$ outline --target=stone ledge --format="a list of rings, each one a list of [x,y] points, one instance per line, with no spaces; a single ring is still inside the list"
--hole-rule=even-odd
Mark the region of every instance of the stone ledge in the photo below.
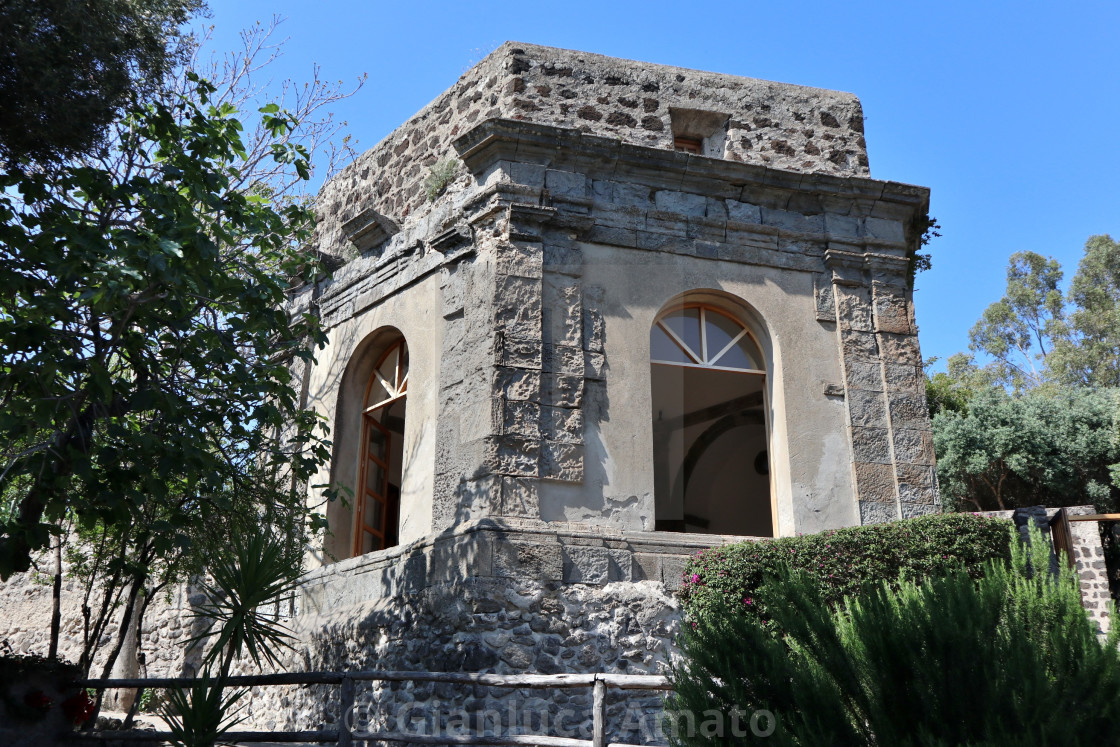
[[[736,536],[663,532],[629,532],[611,528],[567,523],[558,525],[529,520],[483,518],[405,545],[341,561],[309,572],[302,581],[301,608],[319,610],[412,593],[469,578],[532,578],[570,584],[602,585],[613,582],[655,581],[676,589],[686,560],[700,550],[739,541],[766,539]]]

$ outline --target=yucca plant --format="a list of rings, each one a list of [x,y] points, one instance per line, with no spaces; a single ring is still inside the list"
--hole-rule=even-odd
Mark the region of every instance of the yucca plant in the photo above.
[[[873,587],[830,610],[809,578],[786,570],[762,589],[771,623],[735,613],[708,617],[682,636],[682,659],[673,672],[675,691],[669,702],[670,713],[686,728],[667,731],[672,742],[681,746],[751,744],[759,738],[745,728],[732,733],[730,714],[737,710],[743,725],[755,710],[773,712],[777,726],[764,742],[776,745],[877,745],[934,747],[956,745],[1071,745],[1109,743],[1120,718],[1120,630],[1101,637],[1082,607],[1075,573],[1063,565],[1052,569],[1048,541],[1039,536],[1027,548],[1014,541],[1011,563],[993,561],[975,581],[962,571],[940,578]],[[705,715],[723,713],[723,729],[702,728]]]
[[[230,729],[242,721],[234,709],[237,702],[247,694],[248,690],[239,690],[228,694],[220,682],[204,676],[190,688],[168,691],[166,704],[161,712],[173,736],[172,742],[179,747],[213,747],[221,742],[221,737]]]
[[[195,616],[205,619],[206,626],[202,633],[190,640],[189,645],[209,640],[209,648],[203,660],[204,665],[219,664],[219,681],[227,678],[232,663],[246,653],[259,668],[265,662],[274,665],[280,665],[279,650],[290,648],[293,637],[288,627],[270,614],[266,608],[294,591],[300,572],[300,561],[293,557],[283,541],[267,529],[231,538],[228,550],[214,556],[208,564],[208,578],[200,586],[206,601],[195,611]]]
[[[236,660],[247,653],[258,668],[264,664],[281,665],[279,650],[291,647],[292,633],[265,609],[294,591],[301,569],[301,561],[272,530],[262,525],[257,531],[250,531],[230,539],[228,548],[209,559],[208,566],[209,579],[202,582],[201,589],[206,599],[193,614],[207,622],[204,631],[188,641],[187,646],[210,642],[202,663],[207,673],[191,689],[171,691],[164,712],[178,747],[212,747],[228,729],[242,720],[234,717],[234,706],[249,691],[240,690],[227,694],[230,669]],[[211,677],[210,673],[216,666],[218,675]]]

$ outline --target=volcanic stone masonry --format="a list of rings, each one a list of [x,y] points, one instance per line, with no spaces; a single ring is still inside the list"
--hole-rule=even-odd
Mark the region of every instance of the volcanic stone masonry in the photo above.
[[[363,668],[514,672],[659,672],[669,658],[680,617],[673,595],[688,557],[701,549],[743,538],[748,520],[765,536],[786,536],[940,511],[911,290],[911,265],[927,225],[928,189],[870,178],[861,102],[850,94],[508,42],[322,188],[312,246],[336,267],[332,279],[294,291],[290,310],[320,315],[329,343],[297,376],[302,398],[330,426],[334,457],[310,485],[330,484],[352,499],[326,507],[331,531],[311,556],[292,622],[300,641],[286,666],[311,670]],[[702,335],[680,376],[701,376],[668,405],[659,404],[650,336],[673,319],[709,318],[750,347],[738,368],[722,366]],[[382,706],[414,702],[418,718],[439,702],[474,711],[516,702],[529,710],[587,709],[587,696],[554,693],[541,703],[489,687],[455,691],[418,685],[377,691]],[[257,690],[250,705],[253,723],[311,727],[340,718],[333,690]],[[622,717],[657,712],[660,700],[649,695],[613,704],[611,736],[637,742],[639,728]],[[354,509],[373,491],[389,511],[358,526]],[[682,445],[666,447],[653,434],[675,422]],[[656,487],[665,469],[681,478],[683,495]],[[162,618],[158,646],[186,633]],[[391,390],[392,414],[370,399],[379,386]],[[179,674],[189,662],[166,656],[168,673]],[[387,547],[365,552],[369,534]],[[407,359],[385,357],[407,346]]]

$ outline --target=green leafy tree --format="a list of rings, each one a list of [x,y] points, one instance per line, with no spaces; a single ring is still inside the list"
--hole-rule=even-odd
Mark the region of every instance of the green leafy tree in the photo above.
[[[1037,386],[1045,379],[1044,362],[1054,345],[1054,335],[1060,334],[1064,308],[1064,298],[1059,287],[1063,274],[1058,261],[1032,252],[1021,252],[1011,256],[1008,267],[1006,292],[1001,300],[989,306],[969,334],[971,350],[988,354],[992,358],[997,380],[1018,390]]]
[[[978,393],[996,386],[996,373],[990,368],[977,366],[974,356],[963,353],[957,353],[947,359],[946,371],[930,373],[930,369],[939,359],[935,357],[925,361],[927,404],[931,418],[942,412],[967,412],[969,400]]]
[[[1011,565],[993,560],[978,581],[961,572],[920,582],[902,582],[896,589],[886,584],[849,598],[839,609],[830,609],[818,595],[815,583],[799,575],[780,574],[761,591],[772,625],[751,616],[728,614],[703,620],[682,636],[682,659],[674,669],[668,733],[672,744],[694,746],[766,743],[780,745],[881,745],[926,747],[1109,744],[1120,716],[1120,630],[1100,640],[1082,605],[1076,574],[1062,562],[1055,576],[1039,569],[1051,569],[1049,543],[1040,536],[1027,551],[1014,539]],[[773,714],[773,733],[762,741],[746,727],[756,710]]]
[[[26,159],[39,164],[58,161],[88,151],[104,140],[106,128],[132,100],[153,92],[182,58],[188,46],[179,28],[193,15],[205,10],[203,0],[6,0],[0,4],[0,102],[0,159],[11,165]]]
[[[146,505],[166,502],[172,492],[201,504],[232,489],[270,491],[280,504],[287,486],[307,478],[328,455],[311,413],[301,410],[292,383],[292,362],[308,358],[323,337],[314,316],[291,316],[283,309],[288,291],[296,284],[316,279],[321,268],[299,249],[313,222],[310,211],[300,203],[275,204],[258,191],[238,189],[246,152],[234,106],[210,101],[215,87],[192,75],[193,93],[136,107],[121,124],[111,168],[72,163],[55,171],[4,175],[0,200],[0,252],[9,277],[0,292],[0,430],[4,461],[0,491],[16,501],[0,531],[0,577],[25,570],[62,519],[71,515],[81,526],[122,526],[142,515]],[[274,140],[269,156],[307,177],[306,148],[287,139],[294,122],[274,104],[261,109],[263,126]],[[158,529],[159,543],[173,545],[192,541],[174,516]],[[254,470],[283,479],[253,483]]]
[[[1110,466],[1120,459],[1113,428],[1117,399],[1116,390],[1066,389],[1055,390],[1039,389],[1014,396],[997,387],[976,394],[969,400],[967,412],[944,411],[934,416],[933,425],[938,474],[943,501],[955,510],[1002,510],[1038,504],[1055,506],[1093,503],[1105,510],[1115,507],[1120,493],[1111,483]]]
[[[1072,308],[1062,335],[1047,360],[1051,376],[1062,384],[1120,388],[1120,244],[1107,235],[1097,235],[1089,238],[1082,258],[1067,295]]]

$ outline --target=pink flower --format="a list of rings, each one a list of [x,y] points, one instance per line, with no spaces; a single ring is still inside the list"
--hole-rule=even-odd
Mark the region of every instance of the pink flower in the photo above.
[[[700,579],[699,575],[694,573],[691,577],[691,583],[699,583]]]

